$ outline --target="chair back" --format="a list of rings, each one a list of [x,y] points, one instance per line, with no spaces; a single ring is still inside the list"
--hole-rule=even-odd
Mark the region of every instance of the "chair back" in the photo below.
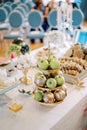
[[[25,8],[23,8],[19,6],[15,9],[18,10],[19,11],[19,13],[20,11],[23,16],[24,18],[26,14],[26,13],[24,9]]]
[[[48,19],[47,20],[50,27],[51,28],[56,28],[57,26],[57,11],[58,10],[54,9],[51,11],[50,12],[48,16]]]
[[[32,2],[30,1],[26,3],[26,4],[28,8],[28,10],[29,10],[35,6],[36,5]]]
[[[28,12],[28,8],[27,5],[22,3],[23,4],[18,5],[21,7],[25,10],[26,14]]]
[[[4,4],[2,3],[0,3],[0,7],[3,7]]]
[[[12,28],[17,29],[21,27],[23,22],[23,17],[21,13],[18,11],[16,10],[12,12],[9,16],[9,23]]]
[[[36,29],[36,28],[40,28],[42,24],[43,20],[43,16],[41,12],[37,10],[32,10],[34,11],[30,11],[28,15],[28,22],[30,27]]]
[[[4,23],[6,21],[8,14],[5,8],[1,7],[0,10],[0,23]]]
[[[8,1],[4,4],[11,5],[13,3],[10,1]]]
[[[18,5],[18,3],[13,3],[11,6],[13,11]]]
[[[79,27],[82,23],[84,19],[84,16],[81,10],[79,9],[73,9],[72,14],[72,26],[75,27]]]
[[[7,10],[7,11],[9,15],[12,10],[11,6],[5,4],[3,7]]]

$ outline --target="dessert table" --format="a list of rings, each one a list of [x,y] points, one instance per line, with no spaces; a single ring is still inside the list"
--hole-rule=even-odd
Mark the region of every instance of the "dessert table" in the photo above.
[[[7,104],[0,106],[0,129],[3,130],[19,130],[17,129],[26,130],[81,130],[82,124],[83,115],[83,111],[87,102],[87,78],[86,78],[82,81],[84,81],[84,88],[81,88],[79,91],[74,85],[66,83],[67,89],[67,96],[62,103],[56,105],[51,107],[52,106],[39,105],[41,104],[36,103],[31,95],[27,95],[25,94],[19,93],[18,89],[22,85],[18,84],[17,86],[6,93],[5,92],[5,96],[9,97],[9,100]],[[19,102],[23,105],[22,111],[21,109],[19,112],[15,113],[9,110],[8,105],[9,107],[10,102],[16,102],[14,101]],[[57,50],[59,52],[57,53],[58,57],[60,57],[66,54],[64,53],[70,48],[70,44],[67,44],[64,48]],[[42,49],[42,48],[31,52],[31,56],[35,56],[38,51]],[[35,69],[30,72],[32,79],[33,79],[34,74],[36,71]],[[30,89],[31,88],[34,88],[34,84],[31,85],[27,87]],[[19,70],[16,74],[21,75]],[[15,74],[10,77],[11,78],[12,78],[16,75]],[[33,57],[32,60],[34,60]]]

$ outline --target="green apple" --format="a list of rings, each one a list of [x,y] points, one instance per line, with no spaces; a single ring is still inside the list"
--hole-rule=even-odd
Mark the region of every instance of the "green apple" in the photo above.
[[[43,87],[46,83],[46,77],[43,75],[39,75],[34,81],[36,85],[41,86],[39,87]]]
[[[59,75],[58,75],[54,77],[56,78],[55,79],[56,81],[58,86],[62,86],[63,85],[65,81],[63,76]]]
[[[42,72],[37,72],[34,77],[34,81],[39,75],[43,75],[43,73]]]
[[[39,91],[35,92],[34,98],[35,100],[40,102],[43,101],[43,93]]]
[[[56,80],[53,78],[49,78],[48,80],[47,78],[46,84],[48,88],[55,88],[57,84]]]
[[[48,58],[48,60],[49,62],[54,59],[58,60],[57,59],[56,56],[52,55]]]
[[[59,69],[60,68],[60,64],[58,60],[56,59],[54,59],[50,61],[50,68],[54,70],[55,69]]]
[[[48,69],[49,64],[47,60],[48,59],[42,59],[38,61],[38,65],[39,69],[46,70]]]

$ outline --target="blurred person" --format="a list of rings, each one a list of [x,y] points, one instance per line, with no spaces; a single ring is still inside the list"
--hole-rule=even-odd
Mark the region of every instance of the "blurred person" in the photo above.
[[[47,19],[49,15],[50,11],[52,11],[52,10],[57,8],[57,6],[55,2],[55,0],[50,0],[45,9],[45,17],[44,15],[45,22],[47,26],[46,30],[46,32],[49,27],[47,20]],[[53,28],[53,30],[54,30],[54,29]]]
[[[56,8],[54,0],[51,0],[47,5],[45,9],[45,18],[47,18],[49,14],[49,13],[51,10]]]
[[[34,9],[36,9],[42,12],[43,14],[44,12],[44,6],[42,0],[36,0],[35,4]]]

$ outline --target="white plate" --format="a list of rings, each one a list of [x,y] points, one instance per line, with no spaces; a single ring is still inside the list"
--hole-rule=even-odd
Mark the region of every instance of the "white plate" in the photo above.
[[[0,66],[4,66],[10,64],[11,61],[9,60],[1,62],[0,61]]]

